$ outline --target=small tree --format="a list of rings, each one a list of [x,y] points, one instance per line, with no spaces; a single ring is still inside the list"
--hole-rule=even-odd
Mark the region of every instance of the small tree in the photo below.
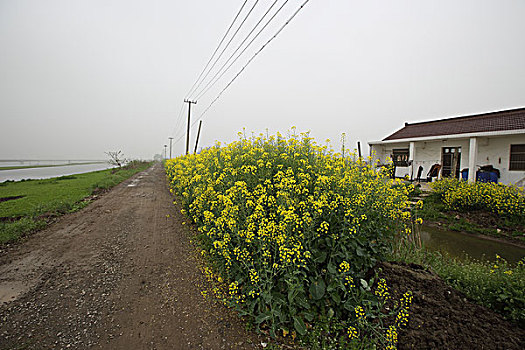
[[[118,153],[117,151],[113,151],[105,152],[110,158],[107,162],[111,164],[120,167],[126,162],[126,160],[123,156],[123,154],[119,149]]]

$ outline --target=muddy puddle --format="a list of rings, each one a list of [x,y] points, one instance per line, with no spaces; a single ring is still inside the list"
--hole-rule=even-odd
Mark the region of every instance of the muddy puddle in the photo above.
[[[11,282],[7,283],[0,283],[0,305],[16,300],[17,298],[28,290],[27,284],[20,282]]]
[[[479,237],[473,235],[452,231],[444,230],[424,225],[421,229],[421,238],[424,246],[433,251],[438,251],[445,252],[454,257],[462,259],[469,257],[477,260],[486,261],[494,261],[497,254],[506,259],[509,263],[514,264],[525,256],[525,248],[520,247],[512,244]]]

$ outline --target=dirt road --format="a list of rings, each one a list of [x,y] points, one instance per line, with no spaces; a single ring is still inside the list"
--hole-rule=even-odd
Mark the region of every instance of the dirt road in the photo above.
[[[207,282],[196,265],[195,249],[190,241],[190,235],[169,193],[162,166],[156,165],[121,184],[81,211],[64,217],[47,229],[36,234],[25,242],[0,252],[0,349],[94,348],[99,349],[252,349],[260,347],[260,340],[245,330],[245,326],[232,312],[216,302],[202,297],[201,292]]]

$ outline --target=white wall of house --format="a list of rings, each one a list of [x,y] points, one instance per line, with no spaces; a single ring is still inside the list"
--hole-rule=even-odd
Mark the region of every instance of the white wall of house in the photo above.
[[[371,146],[370,150],[370,154],[374,162],[378,159],[381,164],[387,164],[388,160],[393,153],[393,149],[409,149],[409,142],[402,142],[400,143],[387,144],[375,145]],[[404,177],[409,174],[410,170],[409,167],[396,167],[395,177]]]
[[[393,143],[385,144],[371,145],[371,149],[370,151],[372,156],[374,160],[379,160],[381,164],[387,164],[387,158],[389,158],[393,152],[393,149],[404,148],[409,149],[409,142],[402,142],[400,143]]]
[[[477,144],[478,148],[476,166],[491,165],[500,170],[500,182],[506,184],[515,184],[519,186],[525,186],[525,171],[509,171],[510,149],[510,144],[525,144],[525,134],[483,137],[477,138]],[[419,166],[423,166],[422,178],[425,178],[432,164],[441,163],[441,153],[443,147],[461,147],[461,151],[460,170],[469,167],[469,156],[470,138],[450,138],[448,139],[442,139],[414,142],[415,150],[414,160],[412,170],[413,174],[412,177],[416,178]],[[401,142],[370,144],[371,148],[370,150],[374,160],[378,159],[381,163],[385,164],[393,152],[393,149],[409,149],[410,142]],[[396,170],[396,176],[403,176],[407,175],[411,176],[411,171],[410,167],[398,167]]]
[[[460,170],[468,166],[468,151],[469,139],[453,139],[451,140],[421,141],[415,143],[416,147],[414,162],[414,178],[417,174],[417,170],[419,166],[423,166],[422,178],[425,178],[428,172],[433,164],[441,164],[441,155],[443,147],[461,147]]]
[[[525,135],[513,135],[478,139],[478,148],[477,165],[484,165],[491,164],[500,171],[501,176],[499,180],[505,184],[516,184],[520,186],[525,186],[525,171],[509,171],[510,153],[510,145],[515,144],[525,144]]]

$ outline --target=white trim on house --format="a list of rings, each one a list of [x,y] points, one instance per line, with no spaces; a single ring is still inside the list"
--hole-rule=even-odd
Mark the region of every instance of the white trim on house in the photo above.
[[[514,130],[495,131],[489,132],[467,133],[461,134],[439,135],[434,136],[418,137],[411,138],[397,139],[381,141],[373,141],[367,143],[370,145],[378,145],[396,143],[407,142],[430,141],[435,140],[450,139],[469,138],[476,137],[480,138],[483,137],[500,136],[521,134],[525,134],[525,129],[518,129]]]

